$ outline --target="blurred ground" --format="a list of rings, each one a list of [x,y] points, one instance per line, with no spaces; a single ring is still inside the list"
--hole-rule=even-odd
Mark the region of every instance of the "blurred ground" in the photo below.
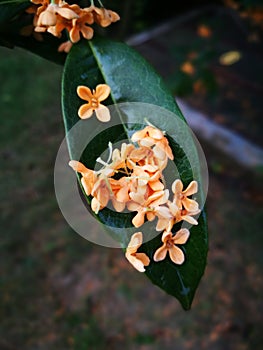
[[[216,6],[208,6],[201,11],[195,10],[166,22],[144,36],[132,38],[129,40],[143,56],[147,58],[166,80],[167,83],[176,96],[182,96],[194,107],[208,115],[214,121],[231,129],[262,147],[263,145],[261,131],[263,126],[261,115],[262,106],[261,99],[263,92],[263,74],[260,68],[263,60],[262,39],[262,33],[253,28],[239,18],[237,14],[229,9]],[[223,55],[231,52],[240,55],[236,62],[231,60],[231,54],[224,60]]]
[[[184,312],[177,301],[152,285],[148,279],[133,269],[125,259],[121,250],[103,248],[89,243],[70,229],[61,214],[56,202],[53,185],[53,166],[58,148],[64,136],[64,131],[60,109],[60,84],[61,68],[30,54],[17,49],[13,51],[0,49],[0,108],[1,112],[0,149],[1,164],[0,185],[1,239],[0,250],[0,286],[1,290],[0,311],[0,350],[82,350],[119,349],[216,350],[261,350],[263,339],[261,328],[263,307],[262,302],[263,281],[262,276],[262,175],[240,167],[217,150],[200,140],[207,158],[210,175],[210,182],[207,206],[209,221],[210,245],[207,268],[199,288],[191,311]],[[260,127],[261,119],[256,116],[252,123],[245,121],[250,126],[245,134],[253,141],[260,143],[257,131]],[[228,120],[225,106],[221,112],[223,120]],[[240,87],[239,92],[248,90]]]

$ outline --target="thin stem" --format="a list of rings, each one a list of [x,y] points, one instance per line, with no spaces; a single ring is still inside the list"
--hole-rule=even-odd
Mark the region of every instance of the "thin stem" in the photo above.
[[[101,7],[105,7],[104,6],[100,0],[98,0],[99,3]]]
[[[99,156],[96,160],[96,162],[97,162],[105,166],[108,166],[109,164],[101,159]]]
[[[0,6],[3,5],[13,3],[25,3],[25,0],[7,0],[5,1],[1,1]]]
[[[147,118],[144,118],[145,123],[149,125],[150,126],[154,127],[154,128],[158,129],[155,125],[150,122]],[[162,131],[164,135],[166,133],[163,129]]]
[[[109,157],[108,155],[107,163],[109,163],[110,159],[111,161],[113,150],[112,143],[109,141],[108,145],[109,149]]]

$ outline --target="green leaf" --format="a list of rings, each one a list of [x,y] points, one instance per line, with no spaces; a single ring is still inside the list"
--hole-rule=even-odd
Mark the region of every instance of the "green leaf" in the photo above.
[[[106,83],[111,87],[111,94],[104,104],[108,105],[129,102],[141,102],[143,107],[145,103],[165,108],[170,118],[163,118],[153,112],[150,116],[150,122],[162,130],[167,130],[168,139],[175,158],[174,162],[177,168],[181,179],[186,186],[193,179],[202,182],[197,151],[189,133],[185,130],[180,130],[176,127],[179,121],[185,125],[185,120],[173,97],[158,74],[153,69],[135,50],[123,43],[100,38],[96,38],[91,41],[82,41],[73,47],[68,56],[65,65],[62,84],[62,104],[65,127],[67,133],[80,120],[77,113],[80,106],[83,102],[77,95],[76,90],[79,85],[85,85],[93,89],[99,84]],[[185,252],[186,260],[181,266],[173,264],[168,256],[164,261],[156,263],[152,258],[157,248],[161,246],[161,234],[146,242],[140,247],[139,251],[144,252],[152,259],[145,272],[152,282],[179,300],[184,309],[190,308],[196,289],[205,269],[207,253],[207,229],[205,212],[203,210],[198,220],[199,224],[190,229],[191,233],[189,240],[182,248]],[[109,140],[113,143],[126,139],[131,132],[144,126],[142,121],[138,126],[138,120],[128,113],[125,119],[117,107],[116,120],[116,125],[112,126],[95,136],[83,152],[80,159],[87,167],[94,168],[97,157],[107,149]],[[126,245],[130,237],[126,231],[132,226],[131,221],[134,213],[117,213],[106,208],[99,212],[96,219],[108,225],[107,230],[115,239]],[[79,135],[67,138],[71,158],[77,160],[76,139]],[[100,125],[94,116],[83,123],[89,123],[91,133]],[[144,226],[133,232],[142,230],[145,235]],[[87,203],[91,200],[83,194]],[[177,224],[176,230],[182,226]],[[145,113],[142,107],[141,114]],[[176,143],[179,138],[181,143]],[[202,192],[199,196],[202,200]]]

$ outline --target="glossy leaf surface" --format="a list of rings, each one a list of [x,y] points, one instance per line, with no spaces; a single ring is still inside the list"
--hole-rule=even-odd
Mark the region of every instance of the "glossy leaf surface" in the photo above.
[[[173,113],[170,118],[162,119],[160,115],[152,115],[150,122],[160,129],[173,131],[178,120],[182,123],[186,123],[173,97],[167,89],[159,75],[153,69],[136,51],[123,43],[111,41],[105,39],[97,38],[90,41],[82,41],[73,47],[68,56],[65,64],[62,87],[63,91],[62,101],[65,126],[67,133],[79,120],[78,109],[83,102],[76,94],[76,90],[79,85],[86,85],[93,90],[98,84],[105,83],[112,87],[110,96],[105,102],[106,106],[127,102],[139,102],[159,106]],[[203,210],[198,220],[198,226],[191,227],[191,236],[187,243],[182,247],[187,260],[181,265],[175,265],[167,256],[164,261],[156,263],[152,259],[155,251],[161,244],[161,233],[141,246],[140,251],[145,253],[150,257],[151,261],[145,272],[152,282],[179,300],[184,309],[189,309],[191,305],[196,289],[205,269],[207,252],[207,230],[205,213]],[[88,168],[94,168],[97,157],[106,150],[109,142],[115,143],[121,140],[127,139],[127,135],[134,129],[142,128],[142,125],[137,125],[137,120],[130,116],[122,126],[123,118],[116,113],[116,126],[110,128],[99,134],[88,145],[82,154],[80,159]],[[185,151],[168,132],[168,138],[175,157],[175,163],[182,181],[186,185],[193,179],[202,181],[200,173],[193,173],[193,168],[198,169],[199,160],[194,144],[190,142],[191,136],[184,131],[180,138],[189,141],[190,152],[192,156],[191,162]],[[107,224],[111,235],[125,246],[129,238],[125,233],[125,228],[131,227],[131,219],[135,213],[117,213],[105,208],[97,216],[99,221]],[[71,138],[67,141],[72,159],[76,157],[75,140]],[[99,121],[93,116],[90,120],[82,121],[90,124],[90,131],[95,130]],[[122,235],[116,228],[123,227]],[[180,228],[180,224],[177,224],[176,230]],[[90,198],[86,197],[89,206]]]

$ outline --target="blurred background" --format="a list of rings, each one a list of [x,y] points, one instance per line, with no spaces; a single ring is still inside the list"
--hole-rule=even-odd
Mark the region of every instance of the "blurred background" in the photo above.
[[[186,1],[176,3],[175,10],[160,1],[105,0],[103,5],[120,13],[121,21],[112,26],[108,35],[126,41],[143,55],[163,77],[178,101],[202,146],[208,162],[210,181],[207,205],[210,242],[207,267],[190,311],[184,312],[177,301],[152,284],[143,274],[139,274],[125,259],[122,251],[96,246],[79,236],[68,226],[57,205],[53,185],[53,168],[57,151],[64,136],[60,102],[60,83],[62,67],[18,48],[11,50],[0,47],[0,109],[1,113],[0,144],[1,169],[0,196],[1,229],[0,264],[0,350],[76,350],[99,349],[236,350],[258,350],[262,348],[263,281],[262,276],[262,163],[262,95],[263,91],[262,60],[263,9],[259,1]]]

